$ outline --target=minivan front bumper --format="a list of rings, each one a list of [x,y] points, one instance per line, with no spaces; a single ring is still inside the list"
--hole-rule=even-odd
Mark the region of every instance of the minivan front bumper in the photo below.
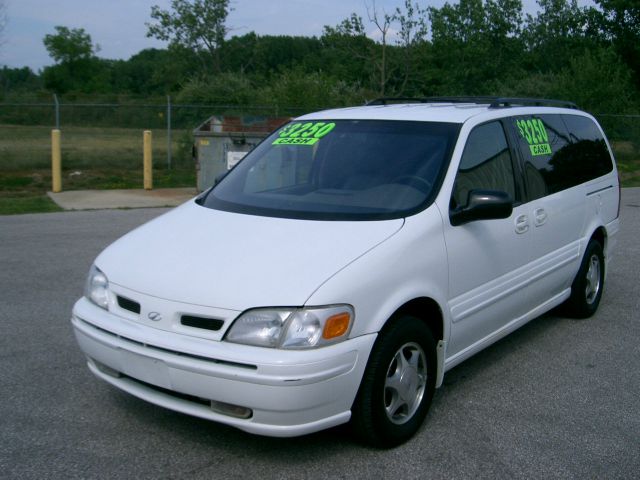
[[[101,379],[144,400],[180,412],[230,425],[251,433],[282,437],[303,435],[347,422],[376,334],[365,335],[323,348],[300,351],[280,350],[227,343],[156,329],[110,313],[81,298],[74,306],[71,321],[78,344],[87,357],[90,370]],[[213,407],[220,404],[234,406],[251,411],[249,419],[221,413]]]

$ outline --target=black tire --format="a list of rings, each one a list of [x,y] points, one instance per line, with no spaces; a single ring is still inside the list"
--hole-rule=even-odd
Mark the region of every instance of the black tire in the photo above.
[[[435,343],[431,332],[424,322],[415,317],[403,315],[392,319],[379,336],[371,353],[352,411],[352,425],[354,432],[364,443],[381,448],[388,448],[396,446],[410,439],[420,427],[427,413],[435,390],[436,364],[437,360]]]
[[[562,312],[566,315],[573,318],[587,318],[593,315],[597,311],[602,295],[604,287],[604,281],[605,267],[602,244],[595,240],[591,240],[588,244],[579,270],[572,284],[571,291],[571,295],[562,308]]]

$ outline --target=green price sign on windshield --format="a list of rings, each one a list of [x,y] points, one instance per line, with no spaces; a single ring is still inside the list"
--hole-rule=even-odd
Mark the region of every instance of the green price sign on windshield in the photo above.
[[[317,122],[310,122],[304,123],[301,122],[289,124],[280,131],[279,136],[272,144],[275,145],[305,145],[310,146],[314,145],[322,138],[331,132],[336,127],[335,123]]]

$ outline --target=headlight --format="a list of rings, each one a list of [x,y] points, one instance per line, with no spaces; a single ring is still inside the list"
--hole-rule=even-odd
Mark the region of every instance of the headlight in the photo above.
[[[353,307],[346,305],[307,308],[259,309],[249,310],[236,319],[226,336],[226,340],[231,342],[264,347],[290,349],[302,349],[319,347],[338,342],[346,339],[353,323],[354,315]]]
[[[108,307],[108,294],[109,284],[106,275],[94,265],[92,265],[86,282],[84,295],[93,303],[102,308],[107,309]]]

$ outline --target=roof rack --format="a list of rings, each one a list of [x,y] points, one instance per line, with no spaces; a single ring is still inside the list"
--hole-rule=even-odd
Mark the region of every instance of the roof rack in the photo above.
[[[365,103],[365,106],[369,106],[384,105],[400,103],[427,103],[425,98],[419,97],[380,97]]]
[[[517,97],[497,97],[494,102],[490,106],[490,108],[496,108],[516,106],[546,106],[575,109],[578,109],[578,105],[573,102],[552,99]]]
[[[534,98],[518,97],[476,96],[453,96],[447,97],[443,96],[441,97],[383,97],[375,99],[366,103],[366,106],[385,105],[403,103],[455,103],[488,104],[490,108],[507,108],[515,106],[548,106],[578,109],[575,103],[561,100]]]

